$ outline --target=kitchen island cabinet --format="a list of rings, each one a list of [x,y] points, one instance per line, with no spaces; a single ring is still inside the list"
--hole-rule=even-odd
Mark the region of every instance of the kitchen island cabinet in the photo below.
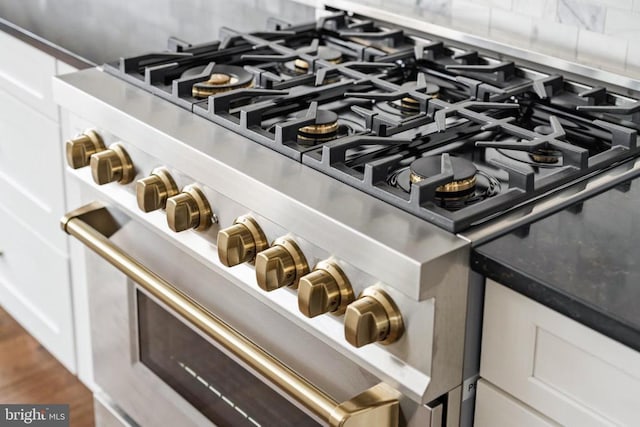
[[[640,418],[640,313],[640,267],[637,261],[637,243],[640,238],[640,180],[631,179],[616,187],[476,247],[472,251],[472,268],[487,277],[486,284],[480,373],[482,379],[478,387],[476,414],[478,425],[577,425],[582,426],[637,425]],[[516,421],[503,418],[492,406],[508,406]]]
[[[476,406],[476,426],[516,425],[521,426],[565,425],[572,426],[636,425],[640,415],[640,395],[636,392],[640,387],[640,353],[621,344],[492,280],[487,280],[480,375],[483,379],[478,387]],[[504,406],[504,411],[495,409]]]

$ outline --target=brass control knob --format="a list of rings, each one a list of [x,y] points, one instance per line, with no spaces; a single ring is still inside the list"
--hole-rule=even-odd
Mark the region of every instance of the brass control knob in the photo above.
[[[122,184],[130,183],[134,177],[134,169],[133,164],[128,154],[120,144],[116,143],[111,145],[109,149],[93,154],[90,159],[91,170],[94,182],[100,185],[112,182],[118,182]]]
[[[136,190],[137,202],[140,209],[145,212],[149,212],[160,209],[165,207],[167,199],[179,193],[175,182],[167,170],[163,168],[157,168],[152,171],[151,175],[136,182]]]
[[[268,243],[265,234],[255,220],[250,215],[247,215],[236,218],[233,225],[219,231],[217,238],[218,255],[221,262],[224,266],[231,267],[246,262],[250,262],[254,261],[257,253],[263,251],[268,247]]]
[[[297,286],[299,279],[309,272],[308,264],[304,255],[296,243],[291,238],[280,238],[275,240],[271,247],[257,254],[255,264],[256,277],[258,285],[265,291],[271,291],[284,286]]]
[[[89,165],[91,156],[96,153],[105,150],[105,146],[99,134],[92,130],[88,130],[83,133],[70,140],[66,141],[66,156],[68,165],[75,170]]]
[[[314,270],[300,279],[298,287],[298,306],[300,311],[306,316],[311,318],[324,313],[330,312],[337,315],[344,313],[347,306],[354,300],[354,296],[352,288],[348,279],[336,262],[332,261],[321,261],[316,266]]]
[[[403,320],[399,310],[391,298],[382,290],[376,287],[365,288],[357,300],[348,305],[344,316],[345,332],[345,339],[355,347],[361,347],[370,343],[379,342],[386,345],[395,342],[404,332]]]
[[[202,191],[194,185],[189,185],[184,188],[181,193],[169,198],[166,203],[166,213],[168,225],[173,231],[178,232],[194,228],[198,231],[203,231],[211,226],[213,214],[210,206]]]

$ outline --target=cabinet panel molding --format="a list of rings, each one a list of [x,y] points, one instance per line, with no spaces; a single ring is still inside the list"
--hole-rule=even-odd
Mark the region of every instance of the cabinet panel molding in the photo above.
[[[53,120],[57,120],[57,107],[53,101],[51,83],[51,78],[56,72],[56,60],[51,56],[10,35],[0,31],[0,52],[10,53],[0,56],[0,88],[6,91],[21,101]]]
[[[506,392],[562,425],[600,426],[607,425],[637,425],[640,413],[640,354],[631,349],[492,280],[487,280],[480,375]]]
[[[0,258],[0,304],[46,348],[72,372],[75,373],[75,355],[72,318],[71,293],[69,277],[68,258],[65,254],[58,251],[29,230],[24,224],[0,205],[0,247],[2,251]]]
[[[523,404],[485,380],[480,379],[477,384],[476,405],[474,421],[474,427],[558,427],[559,425],[533,410],[533,409]]]

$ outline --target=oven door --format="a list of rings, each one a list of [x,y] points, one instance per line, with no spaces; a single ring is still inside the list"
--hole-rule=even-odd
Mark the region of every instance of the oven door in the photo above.
[[[95,383],[129,416],[140,425],[299,426],[334,425],[398,426],[400,417],[399,392],[377,379],[246,292],[242,288],[182,251],[166,236],[152,232],[147,226],[99,203],[92,203],[66,215],[62,222],[63,229],[93,251],[84,255],[88,278]]]

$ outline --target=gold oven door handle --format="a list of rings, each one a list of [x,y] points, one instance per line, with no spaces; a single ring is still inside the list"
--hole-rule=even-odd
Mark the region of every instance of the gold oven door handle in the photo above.
[[[63,230],[80,241],[130,278],[152,295],[161,301],[196,328],[229,351],[328,425],[338,427],[397,427],[399,423],[399,392],[384,383],[380,383],[347,401],[339,403],[235,330],[195,301],[134,259],[108,239],[121,227],[103,203],[95,202],[68,213],[61,219],[61,226]]]

